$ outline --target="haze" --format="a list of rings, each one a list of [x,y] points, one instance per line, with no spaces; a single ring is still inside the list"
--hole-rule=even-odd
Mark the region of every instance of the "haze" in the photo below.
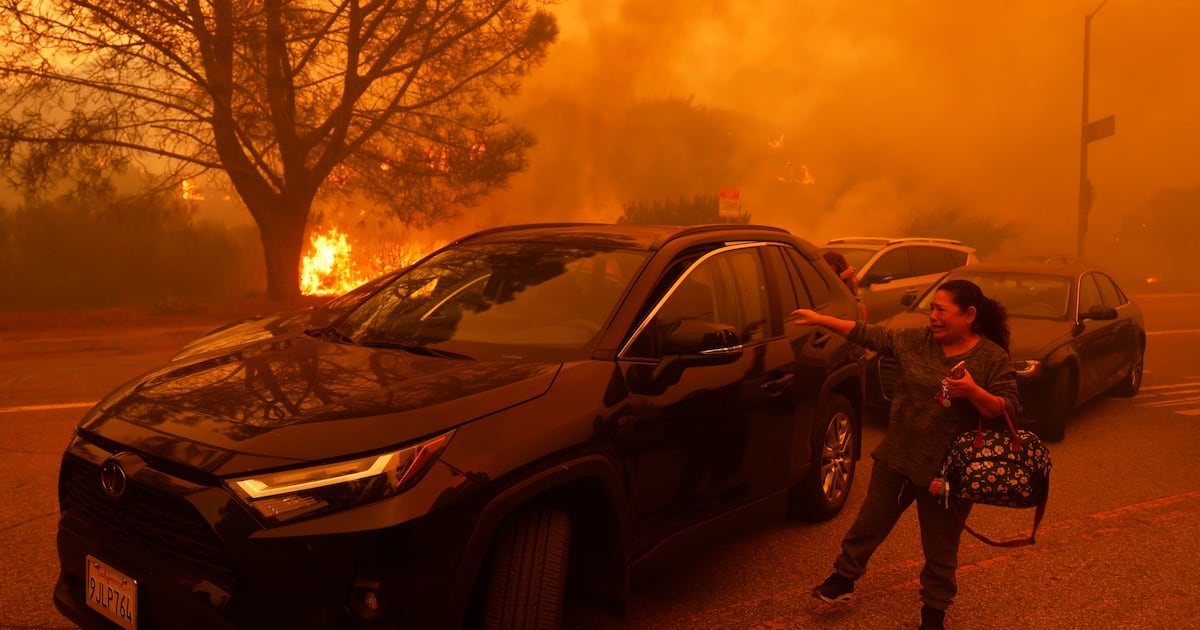
[[[532,221],[617,221],[624,203],[716,194],[722,187],[738,187],[753,222],[780,225],[814,242],[848,235],[898,235],[917,217],[943,210],[1022,227],[996,254],[1002,256],[1075,253],[1079,168],[1084,18],[1101,0],[1024,0],[988,4],[934,0],[767,0],[750,4],[720,0],[564,0],[554,5],[562,30],[545,63],[526,79],[520,94],[504,104],[511,119],[539,136],[527,170],[459,219],[426,232],[400,236],[430,246],[483,227]],[[1200,4],[1191,0],[1107,0],[1091,24],[1090,120],[1116,116],[1116,134],[1089,145],[1089,174],[1095,190],[1085,256],[1110,265],[1195,265],[1197,213],[1189,210],[1168,226],[1177,244],[1130,249],[1119,242],[1123,226],[1165,193],[1200,205],[1200,174],[1190,154],[1200,145],[1200,88],[1194,78],[1200,65]],[[250,223],[248,212],[210,191],[202,211],[232,222]],[[362,208],[321,208],[322,217],[349,227],[362,216]],[[729,156],[695,163],[696,146],[729,146]],[[696,112],[701,123],[662,124],[680,111]]]
[[[953,207],[1027,225],[1013,252],[1074,252],[1079,169],[1084,19],[1099,0],[1022,1],[989,4],[918,0],[849,3],[838,0],[772,0],[760,3],[575,0],[557,6],[563,33],[544,66],[528,79],[514,113],[552,101],[565,101],[590,110],[615,112],[646,99],[682,98],[704,107],[732,110],[774,122],[793,156],[809,168],[822,210],[804,216],[760,197],[743,200],[755,221],[781,225],[815,241],[843,235],[890,234],[913,215],[932,208]],[[1200,66],[1200,46],[1193,30],[1200,21],[1200,3],[1178,0],[1109,0],[1094,17],[1091,31],[1090,120],[1116,115],[1116,135],[1089,145],[1089,173],[1095,192],[1086,252],[1100,255],[1112,242],[1123,218],[1165,189],[1197,189],[1200,178],[1191,155],[1200,144],[1200,89],[1193,77]],[[522,217],[522,208],[546,186],[575,190],[579,217],[610,221],[620,214],[620,203],[594,184],[586,150],[558,156],[550,151],[565,144],[547,133],[594,137],[593,129],[552,129],[542,124],[530,171],[515,180],[509,192],[496,195],[480,222],[559,218],[558,209],[539,208]],[[744,184],[736,181],[713,181],[708,191],[680,190],[689,195]],[[1177,227],[1194,233],[1196,224]]]

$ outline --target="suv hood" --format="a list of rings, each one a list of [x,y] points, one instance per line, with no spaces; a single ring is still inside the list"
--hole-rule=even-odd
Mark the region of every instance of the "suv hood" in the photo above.
[[[428,357],[403,351],[331,343],[300,335],[251,345],[199,360],[171,363],[131,382],[106,397],[80,423],[79,432],[95,434],[141,452],[221,476],[272,466],[340,457],[387,448],[439,432],[538,397],[547,391],[561,364],[520,361],[477,361]]]

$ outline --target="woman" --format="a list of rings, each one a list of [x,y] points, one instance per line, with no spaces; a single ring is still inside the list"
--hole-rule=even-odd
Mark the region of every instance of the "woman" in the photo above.
[[[897,361],[901,370],[890,410],[888,432],[872,455],[875,462],[865,500],[855,521],[843,539],[841,552],[834,563],[834,573],[813,591],[814,596],[832,604],[851,601],[856,580],[865,573],[868,561],[910,504],[916,502],[925,562],[921,575],[921,629],[942,629],[946,610],[957,592],[955,572],[962,525],[928,488],[939,473],[949,447],[957,435],[977,425],[979,417],[1000,418],[1005,408],[1014,415],[1018,404],[1017,383],[1008,352],[1009,332],[1005,307],[984,295],[978,286],[966,280],[950,280],[936,290],[926,328],[894,329],[827,316],[805,309],[794,311],[797,325],[819,325]],[[964,518],[971,507],[964,502],[957,505]],[[961,361],[961,377],[951,374]]]

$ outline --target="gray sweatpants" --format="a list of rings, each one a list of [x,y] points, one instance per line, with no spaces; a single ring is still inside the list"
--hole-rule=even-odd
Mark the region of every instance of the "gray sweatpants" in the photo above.
[[[934,608],[944,610],[951,604],[957,592],[956,571],[958,564],[958,549],[963,529],[953,513],[924,487],[919,487],[904,476],[875,461],[866,497],[855,520],[843,540],[841,553],[834,562],[835,571],[845,577],[856,580],[864,575],[870,557],[891,531],[903,513],[915,500],[925,561],[920,577],[922,602]],[[970,502],[958,501],[958,511],[965,519],[970,510]]]

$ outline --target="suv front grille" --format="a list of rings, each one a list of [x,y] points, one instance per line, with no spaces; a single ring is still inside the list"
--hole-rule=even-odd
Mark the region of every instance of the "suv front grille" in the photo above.
[[[119,499],[113,499],[100,492],[100,470],[98,466],[68,457],[63,459],[59,482],[61,511],[87,523],[101,540],[117,554],[133,556],[152,556],[194,577],[203,578],[229,591],[233,590],[237,570],[228,562],[226,552],[208,525],[191,504],[180,497],[129,481],[126,491]]]

